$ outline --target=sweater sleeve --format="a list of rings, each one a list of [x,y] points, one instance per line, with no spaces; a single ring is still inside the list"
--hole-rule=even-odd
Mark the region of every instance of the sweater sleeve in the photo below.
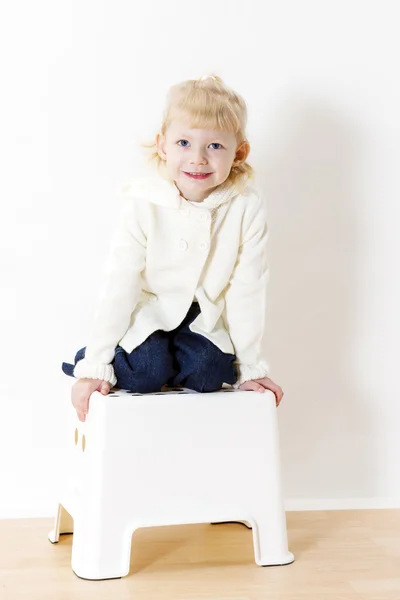
[[[266,304],[266,290],[269,273],[266,254],[266,245],[268,233],[266,210],[262,197],[257,195],[256,201],[251,209],[244,215],[241,244],[235,266],[230,279],[225,296],[225,318],[228,330],[235,350],[236,358],[235,364],[238,372],[238,378],[233,387],[237,388],[246,381],[268,376],[269,367],[263,356],[261,347],[265,324]]]
[[[137,304],[141,289],[141,273],[145,265],[146,246],[147,240],[139,212],[138,200],[129,195],[129,188],[125,188],[120,197],[121,205],[116,224],[113,229],[100,292],[85,353],[85,357],[76,364],[74,370],[74,376],[78,378],[85,378],[102,379],[110,382],[113,387],[117,381],[111,363],[115,354],[115,349],[129,327],[131,315]]]

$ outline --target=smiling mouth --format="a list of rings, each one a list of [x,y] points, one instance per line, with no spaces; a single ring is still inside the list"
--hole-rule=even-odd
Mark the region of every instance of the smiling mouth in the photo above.
[[[189,172],[184,172],[185,175],[193,179],[199,180],[203,180],[211,176],[212,174],[212,172],[207,173]]]

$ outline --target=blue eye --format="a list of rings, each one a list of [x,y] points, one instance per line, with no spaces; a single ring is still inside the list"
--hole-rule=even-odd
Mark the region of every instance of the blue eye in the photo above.
[[[178,140],[177,143],[181,148],[187,148],[189,144],[188,140]],[[218,146],[218,148],[212,148],[212,150],[219,150],[224,146],[218,142],[213,142],[209,145],[212,146]],[[185,145],[181,144],[181,142],[185,142]]]

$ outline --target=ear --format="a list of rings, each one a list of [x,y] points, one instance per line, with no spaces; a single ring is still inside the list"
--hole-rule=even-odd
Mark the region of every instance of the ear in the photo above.
[[[237,166],[242,163],[245,162],[250,152],[250,145],[246,139],[245,141],[241,143],[239,147],[237,148],[235,158],[233,164],[233,166]]]
[[[165,136],[160,133],[157,133],[156,138],[156,143],[157,151],[161,159],[166,160],[167,156],[166,157],[165,146]]]

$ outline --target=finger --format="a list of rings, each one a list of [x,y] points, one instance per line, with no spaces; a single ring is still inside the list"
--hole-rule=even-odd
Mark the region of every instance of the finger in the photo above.
[[[261,385],[254,381],[248,381],[250,382],[245,382],[243,389],[250,391],[256,391],[262,393],[265,391],[265,388]]]
[[[252,390],[260,393],[264,393],[265,392],[265,388],[261,385],[255,382],[252,382]]]
[[[110,385],[106,382],[104,382],[101,387],[101,392],[102,394],[107,395],[109,393],[110,389]]]
[[[275,385],[268,385],[268,389],[274,393],[275,395],[279,394],[280,388],[279,386]]]
[[[78,417],[80,421],[84,421],[86,417],[86,414],[84,410],[80,407],[76,407],[76,412]]]
[[[254,380],[248,382],[251,387],[250,388],[251,390],[263,393],[265,392],[265,389],[263,385]]]
[[[88,399],[84,398],[80,398],[77,400],[73,401],[73,404],[77,412],[84,416],[88,413]]]
[[[279,403],[281,400],[283,396],[283,394],[282,389],[278,386],[272,386],[268,389],[273,392],[276,398],[277,403]]]
[[[241,390],[242,390],[246,391],[250,389],[247,382],[245,382],[243,383],[239,386],[240,391]]]
[[[82,422],[84,422],[86,418],[85,414],[82,411],[78,409],[76,410],[78,419]]]
[[[247,391],[255,391],[258,384],[252,381],[246,381],[248,382],[244,382],[240,387],[240,389]]]

